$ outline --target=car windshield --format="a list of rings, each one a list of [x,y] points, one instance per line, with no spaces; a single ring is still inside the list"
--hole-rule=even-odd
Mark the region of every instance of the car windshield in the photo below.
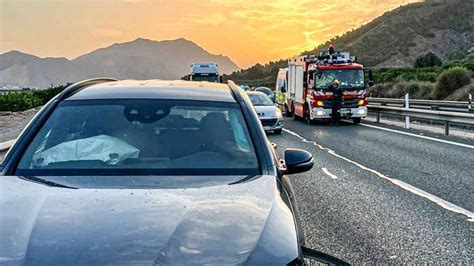
[[[316,76],[316,89],[326,89],[331,85],[334,80],[338,80],[342,89],[357,88],[364,87],[364,74],[363,70],[321,70]]]
[[[192,76],[192,80],[195,81],[202,81],[217,82],[219,81],[218,76],[217,74],[193,74]]]
[[[248,93],[248,95],[251,101],[254,106],[270,106],[274,105],[274,104],[268,96],[262,93]]]
[[[250,175],[259,173],[259,165],[247,127],[238,104],[197,101],[169,100],[139,100],[122,99],[118,100],[95,100],[65,101],[54,112],[36,136],[22,158],[17,171],[17,175],[102,175],[141,175],[146,174],[161,175]]]

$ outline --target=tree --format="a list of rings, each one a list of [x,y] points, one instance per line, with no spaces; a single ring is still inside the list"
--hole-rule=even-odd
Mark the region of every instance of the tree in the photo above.
[[[431,67],[440,66],[442,65],[442,61],[437,55],[432,52],[428,52],[428,53],[418,56],[415,61],[414,66],[414,67],[418,68]]]

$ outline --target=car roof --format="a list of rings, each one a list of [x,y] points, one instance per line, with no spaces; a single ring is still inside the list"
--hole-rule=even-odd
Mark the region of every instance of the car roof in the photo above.
[[[85,87],[67,98],[67,100],[84,100],[107,99],[170,99],[227,102],[236,102],[228,84],[205,82],[198,82],[178,80],[169,81],[161,80],[123,80],[117,81],[101,83]]]
[[[267,87],[258,87],[254,90],[256,91],[260,91],[271,92],[273,91]]]
[[[265,93],[258,91],[250,91],[246,92],[247,94],[262,95],[266,97],[268,97]]]

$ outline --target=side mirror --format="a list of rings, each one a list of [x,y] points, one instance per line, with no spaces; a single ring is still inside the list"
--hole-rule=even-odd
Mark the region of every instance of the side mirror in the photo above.
[[[310,153],[304,150],[296,149],[286,149],[284,152],[284,156],[286,167],[286,174],[294,174],[308,171],[309,170],[313,167],[314,163],[313,155]]]
[[[373,71],[370,69],[369,68],[368,75],[368,84],[369,86],[373,86],[374,84]]]
[[[304,261],[304,265],[340,265],[344,266],[346,265],[350,265],[350,264],[340,259],[322,252],[310,249],[305,247],[301,247],[301,249]]]

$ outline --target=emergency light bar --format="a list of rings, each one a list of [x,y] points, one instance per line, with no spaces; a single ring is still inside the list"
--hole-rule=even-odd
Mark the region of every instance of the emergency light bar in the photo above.
[[[353,63],[355,60],[355,56],[351,56],[349,52],[344,52],[338,51],[333,53],[335,54],[330,54],[330,52],[328,51],[322,51],[319,56],[318,59],[321,63],[332,64],[336,64]]]

